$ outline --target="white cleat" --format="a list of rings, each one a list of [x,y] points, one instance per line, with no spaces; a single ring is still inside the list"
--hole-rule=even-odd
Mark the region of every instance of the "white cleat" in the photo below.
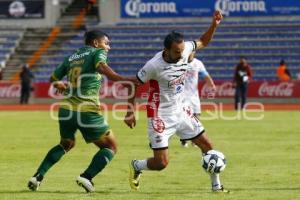
[[[186,141],[181,141],[181,146],[184,148],[188,148],[188,142]]]
[[[90,193],[95,192],[95,188],[93,182],[86,178],[79,176],[78,176],[76,180],[77,184],[85,189],[87,193]]]
[[[28,185],[27,185],[30,190],[33,191],[37,191],[38,190],[41,183],[41,181],[39,181],[38,182],[37,177],[31,177],[29,180]]]

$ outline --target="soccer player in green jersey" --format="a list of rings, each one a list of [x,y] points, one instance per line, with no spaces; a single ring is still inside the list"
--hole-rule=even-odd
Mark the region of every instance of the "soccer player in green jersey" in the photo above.
[[[76,181],[78,185],[83,187],[88,192],[94,192],[95,190],[92,180],[98,173],[102,171],[113,158],[117,150],[117,146],[115,136],[103,117],[99,112],[100,108],[99,95],[99,90],[101,86],[102,75],[106,75],[110,79],[114,81],[129,81],[132,79],[121,76],[112,70],[107,64],[107,53],[110,49],[108,35],[98,30],[94,30],[86,32],[85,37],[85,46],[79,49],[72,55],[65,58],[62,64],[59,65],[51,76],[50,80],[58,91],[63,93],[66,97],[61,103],[59,110],[59,121],[60,135],[61,139],[60,143],[52,148],[45,157],[33,177],[31,177],[28,183],[28,188],[33,191],[37,191],[45,174],[53,165],[59,161],[61,157],[73,148],[75,144],[75,134],[78,128],[87,143],[93,143],[101,149],[94,155],[94,156],[89,166],[83,173],[78,176]],[[67,75],[68,84],[60,80]]]

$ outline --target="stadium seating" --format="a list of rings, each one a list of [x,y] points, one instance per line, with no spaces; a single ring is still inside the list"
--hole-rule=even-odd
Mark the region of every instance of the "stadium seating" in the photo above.
[[[219,27],[213,40],[208,47],[198,52],[196,57],[202,60],[213,78],[217,80],[232,80],[234,68],[241,56],[246,56],[254,71],[254,80],[276,80],[276,69],[281,59],[285,59],[291,72],[295,77],[300,71],[300,21],[281,21],[277,20],[269,21],[226,21]],[[125,75],[134,75],[140,67],[157,52],[163,49],[162,42],[165,35],[174,29],[184,33],[187,40],[192,40],[198,37],[200,31],[205,31],[209,24],[209,22],[194,23],[121,23],[109,26],[89,24],[88,29],[100,28],[111,36],[111,45],[112,49],[109,54],[109,64],[119,73]],[[48,59],[40,63],[35,72],[38,81],[48,80],[49,75],[65,56],[73,53],[75,49],[82,46],[83,30],[75,37],[65,42],[59,51],[54,51],[48,57]]]
[[[0,30],[0,61],[1,65],[5,66],[6,61],[8,60],[11,55],[15,50],[19,43],[21,38],[23,37],[24,30],[19,28],[15,28],[1,27]]]

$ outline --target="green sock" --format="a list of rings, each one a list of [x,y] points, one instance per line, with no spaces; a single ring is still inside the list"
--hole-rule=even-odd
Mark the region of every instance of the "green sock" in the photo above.
[[[44,176],[49,169],[56,163],[60,160],[60,158],[66,153],[61,145],[58,145],[54,147],[49,151],[44,159],[40,165],[37,171],[40,175]]]
[[[112,160],[114,156],[114,152],[110,149],[106,148],[103,148],[96,153],[92,160],[92,161],[89,166],[85,171],[83,174],[89,179],[91,179],[96,176],[99,172],[103,170],[108,163]]]

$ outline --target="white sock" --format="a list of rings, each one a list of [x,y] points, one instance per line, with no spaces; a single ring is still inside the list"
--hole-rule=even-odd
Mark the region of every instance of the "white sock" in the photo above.
[[[214,174],[216,173],[210,175],[210,176],[212,184],[212,189],[215,189],[213,190],[217,189],[221,189],[221,184],[219,174]]]
[[[134,163],[134,168],[139,171],[144,170],[149,170],[148,166],[147,165],[147,159],[143,159],[145,160],[136,160]]]

